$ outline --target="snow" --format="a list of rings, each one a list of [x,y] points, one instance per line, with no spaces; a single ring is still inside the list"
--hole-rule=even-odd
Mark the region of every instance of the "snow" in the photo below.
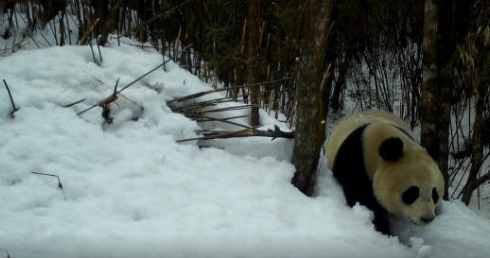
[[[205,126],[219,127],[224,130],[237,129],[225,124],[198,124],[170,110],[166,101],[192,93],[211,89],[210,85],[204,83],[172,62],[144,78],[123,92],[116,105],[111,105],[113,124],[105,124],[99,106],[81,115],[76,114],[110,95],[117,80],[121,88],[162,62],[162,56],[155,52],[134,47],[138,43],[127,40],[102,49],[103,61],[100,66],[94,63],[89,46],[70,46],[22,51],[0,59],[0,79],[5,79],[20,110],[10,117],[11,107],[6,91],[0,89],[0,256],[20,258],[43,257],[322,257],[488,257],[490,253],[490,222],[457,202],[445,202],[438,218],[426,227],[418,227],[398,222],[394,225],[397,236],[387,237],[375,231],[371,222],[372,212],[359,205],[349,209],[341,190],[326,167],[324,158],[320,164],[317,194],[314,198],[306,197],[289,183],[295,169],[291,163],[292,141],[287,139],[249,138],[201,142],[210,147],[200,148],[196,142],[177,143],[177,140],[196,137],[196,131]],[[288,131],[287,125],[260,111],[265,129],[277,126]],[[59,176],[63,189],[58,188],[57,178],[30,173],[34,171]],[[62,106],[84,99],[83,103],[67,108]],[[246,124],[248,118],[240,118],[233,121]],[[233,111],[232,115],[246,114],[246,111]],[[217,93],[202,100],[224,95]]]

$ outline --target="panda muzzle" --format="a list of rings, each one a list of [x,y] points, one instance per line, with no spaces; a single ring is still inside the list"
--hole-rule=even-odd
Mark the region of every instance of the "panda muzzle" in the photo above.
[[[422,221],[426,224],[427,224],[433,221],[435,217],[435,216],[433,217],[422,217],[421,220]]]

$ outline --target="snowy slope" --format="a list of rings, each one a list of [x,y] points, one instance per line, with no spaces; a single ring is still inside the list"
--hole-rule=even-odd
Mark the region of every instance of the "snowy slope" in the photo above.
[[[0,79],[5,79],[10,87],[16,104],[22,108],[10,119],[11,106],[5,89],[0,91],[0,256],[20,258],[39,257],[321,257],[459,257],[487,257],[490,252],[490,222],[476,215],[459,203],[444,203],[441,216],[428,226],[421,228],[400,223],[395,226],[399,236],[389,238],[374,231],[370,212],[361,206],[347,207],[341,191],[323,164],[318,189],[318,197],[307,198],[289,183],[295,169],[290,162],[292,142],[284,139],[247,138],[209,143],[213,148],[199,148],[195,142],[175,143],[179,139],[195,137],[200,125],[170,110],[166,104],[167,100],[211,88],[197,78],[170,62],[165,73],[161,68],[126,90],[113,108],[114,124],[105,124],[98,107],[77,117],[78,113],[110,95],[116,79],[122,87],[162,62],[162,57],[154,52],[141,50],[125,43],[120,47],[102,48],[104,62],[99,66],[95,64],[89,47],[59,47],[37,50],[21,51],[0,60]],[[262,112],[262,122],[270,129],[274,123],[284,126]],[[56,178],[30,173],[33,171],[58,175],[64,188],[59,190]],[[68,108],[61,107],[84,98],[84,103]]]

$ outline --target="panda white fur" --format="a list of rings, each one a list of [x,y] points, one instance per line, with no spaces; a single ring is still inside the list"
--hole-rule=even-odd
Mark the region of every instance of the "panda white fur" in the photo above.
[[[374,211],[374,227],[381,233],[391,235],[389,223],[389,214],[404,218],[419,226],[431,222],[435,217],[435,210],[440,205],[444,190],[444,179],[437,165],[424,149],[414,140],[408,125],[399,118],[390,113],[381,111],[369,111],[355,115],[344,120],[335,128],[329,138],[326,149],[327,163],[334,176],[342,186],[347,202],[351,206],[358,202]]]

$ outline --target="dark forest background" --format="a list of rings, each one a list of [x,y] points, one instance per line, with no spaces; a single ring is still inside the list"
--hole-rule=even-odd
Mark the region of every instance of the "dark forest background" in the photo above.
[[[141,48],[151,46],[203,80],[224,87],[230,87],[228,94],[230,99],[249,103],[251,108],[251,126],[260,124],[258,109],[262,108],[277,115],[282,112],[295,129],[295,147],[293,158],[297,171],[292,181],[301,190],[310,196],[313,192],[320,150],[325,139],[325,126],[352,112],[369,109],[381,109],[394,112],[420,131],[422,144],[439,164],[447,181],[448,189],[445,198],[459,199],[480,206],[481,202],[490,203],[490,188],[490,170],[486,161],[490,153],[490,0],[449,0],[445,1],[419,0],[328,0],[324,1],[268,0],[235,1],[231,0],[45,0],[1,0],[0,7],[2,37],[12,43],[9,49],[12,53],[22,48],[20,42],[49,27],[59,45],[75,45],[106,46],[110,38],[130,37],[141,42]],[[26,19],[27,28],[20,30],[19,19]],[[257,87],[232,87],[239,85],[260,85]],[[76,24],[76,30],[69,25]]]

